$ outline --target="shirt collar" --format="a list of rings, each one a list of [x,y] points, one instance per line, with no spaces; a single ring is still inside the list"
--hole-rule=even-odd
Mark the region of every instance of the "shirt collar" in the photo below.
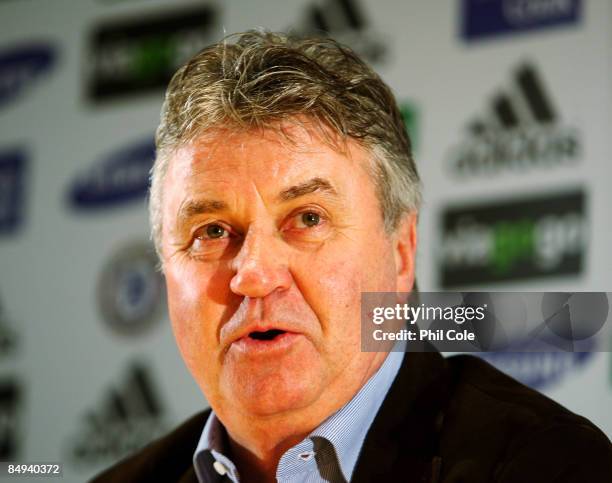
[[[280,460],[278,474],[282,472],[283,459],[289,452],[294,453],[297,447],[312,446],[312,441],[318,438],[329,441],[336,453],[342,473],[347,481],[350,480],[366,435],[398,372],[404,358],[404,348],[400,343],[388,355],[379,369],[355,395],[351,400],[317,427],[305,440],[287,451]],[[193,458],[196,473],[200,482],[209,481],[203,474],[209,472],[203,465],[209,460],[202,455],[209,451],[216,461],[220,462],[226,470],[231,481],[238,482],[237,470],[234,464],[227,456],[226,430],[212,410],[205,424]]]
[[[238,481],[237,469],[231,460],[222,453],[227,452],[226,437],[226,431],[221,422],[212,410],[206,422],[193,457],[193,462],[198,479],[201,483],[211,481],[205,475],[210,474],[209,459],[205,457],[208,452],[212,453],[214,460],[220,462],[226,470],[231,480],[235,482]]]
[[[350,480],[366,435],[385,398],[388,391],[400,368],[404,355],[403,349],[401,352],[390,352],[379,369],[349,402],[326,420],[308,436],[310,437],[317,436],[325,438],[332,443],[337,453],[341,468],[346,480]]]

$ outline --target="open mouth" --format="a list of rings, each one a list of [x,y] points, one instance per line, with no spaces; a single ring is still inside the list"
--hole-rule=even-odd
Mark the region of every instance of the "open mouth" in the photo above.
[[[263,327],[256,327],[260,330],[254,330],[234,341],[231,345],[235,353],[245,355],[251,357],[264,357],[267,355],[273,355],[276,357],[291,350],[302,338],[302,334],[296,332],[275,328],[267,329]]]
[[[285,331],[276,329],[271,329],[266,331],[254,331],[250,333],[248,337],[255,340],[266,341],[271,341],[280,336],[286,333]]]

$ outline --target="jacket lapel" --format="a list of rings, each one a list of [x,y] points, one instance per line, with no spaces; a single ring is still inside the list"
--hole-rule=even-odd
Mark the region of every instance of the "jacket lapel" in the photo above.
[[[197,477],[194,469],[192,465],[182,476],[178,482],[179,483],[198,483]]]
[[[438,479],[441,459],[438,455],[438,442],[444,416],[444,409],[448,400],[450,383],[445,359],[437,352],[424,352],[420,353],[406,353],[401,368],[366,437],[351,482],[399,481],[404,482],[435,483]]]

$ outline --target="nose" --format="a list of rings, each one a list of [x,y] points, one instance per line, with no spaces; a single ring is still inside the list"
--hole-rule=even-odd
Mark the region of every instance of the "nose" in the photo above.
[[[230,289],[235,293],[242,296],[253,298],[262,298],[277,290],[285,290],[289,288],[292,282],[292,278],[288,268],[287,257],[281,240],[272,233],[267,233],[263,230],[251,227],[245,237],[242,247],[232,262],[232,268],[236,272],[230,283]]]

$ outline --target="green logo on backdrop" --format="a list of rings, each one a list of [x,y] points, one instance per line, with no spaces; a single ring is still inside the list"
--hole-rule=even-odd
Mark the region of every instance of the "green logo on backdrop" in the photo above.
[[[418,123],[418,116],[419,114],[418,109],[414,103],[406,101],[399,103],[400,112],[406,129],[409,135],[412,145],[412,150],[414,154],[418,149],[419,140]]]

